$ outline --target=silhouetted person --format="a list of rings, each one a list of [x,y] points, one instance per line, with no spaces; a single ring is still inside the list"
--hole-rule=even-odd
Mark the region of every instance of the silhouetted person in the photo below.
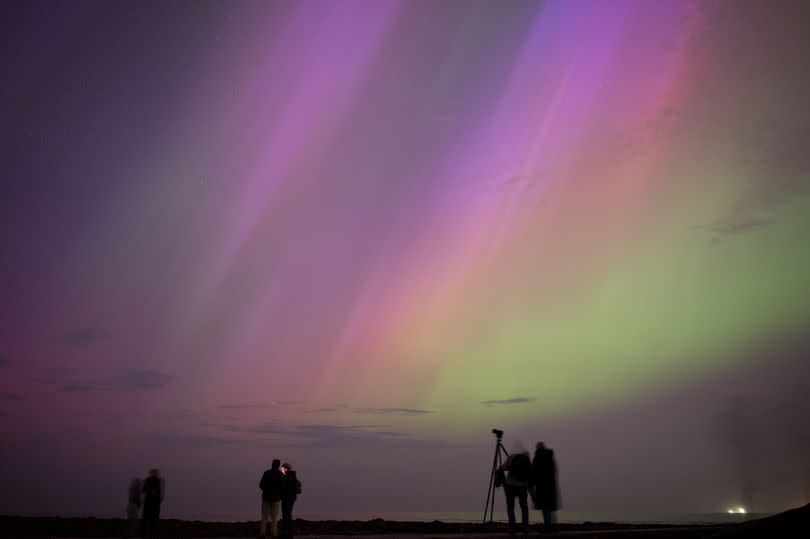
[[[278,533],[277,529],[278,517],[282,496],[283,475],[279,467],[281,462],[277,459],[273,459],[271,468],[263,473],[259,486],[262,491],[262,508],[261,513],[260,536],[265,538],[268,516],[271,524],[271,537],[277,537]]]
[[[547,531],[556,531],[556,512],[559,507],[559,501],[557,479],[557,469],[552,450],[545,447],[542,442],[538,442],[532,464],[532,482],[534,486],[534,500],[535,508],[542,511],[544,526]]]
[[[135,537],[138,518],[138,513],[141,507],[142,484],[140,478],[133,478],[129,486],[128,492],[127,515],[128,522],[127,533],[127,537]]]
[[[530,457],[527,451],[518,450],[508,457],[506,461],[501,465],[502,469],[508,472],[504,483],[504,490],[506,498],[507,513],[510,531],[514,531],[516,527],[515,508],[515,498],[518,498],[521,510],[521,528],[524,532],[528,529],[529,513],[527,500],[529,484],[532,470]]]
[[[143,507],[143,513],[141,531],[142,538],[158,538],[158,531],[160,508],[164,495],[164,481],[159,475],[159,469],[152,469],[143,484],[143,492],[144,496]]]
[[[281,466],[284,473],[282,487],[281,512],[282,510],[282,535],[286,537],[293,537],[293,519],[292,512],[297,496],[301,491],[301,484],[297,478],[296,471],[292,469],[290,464],[286,463]]]

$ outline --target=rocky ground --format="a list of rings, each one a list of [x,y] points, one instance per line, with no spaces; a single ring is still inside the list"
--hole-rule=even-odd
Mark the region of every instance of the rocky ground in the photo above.
[[[733,539],[767,537],[807,539],[810,535],[810,503],[809,505],[770,517],[741,524],[693,526],[663,525],[640,525],[609,523],[596,523],[560,524],[558,536],[567,538],[576,537],[593,539],[603,537],[611,539],[654,537],[658,539],[673,538],[702,538]],[[363,521],[308,521],[297,519],[295,523],[296,535],[306,536],[310,539],[321,539],[350,536],[362,536],[366,539],[403,539],[432,537],[438,539],[476,539],[509,537],[507,525],[500,523],[484,525],[478,523],[410,522],[386,521],[382,519]],[[116,538],[125,536],[127,524],[123,519],[35,517],[6,517],[0,517],[0,534],[3,538],[32,537]],[[258,522],[208,522],[167,519],[161,521],[161,538],[222,538],[257,537],[259,529]],[[544,535],[539,525],[533,525],[527,534],[517,533],[516,537]]]

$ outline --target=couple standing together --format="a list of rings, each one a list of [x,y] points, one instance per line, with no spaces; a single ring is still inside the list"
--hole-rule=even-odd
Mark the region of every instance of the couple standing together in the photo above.
[[[545,447],[544,442],[537,442],[534,457],[531,461],[527,451],[516,451],[499,467],[500,481],[504,487],[510,531],[516,528],[515,509],[515,497],[520,503],[523,531],[527,530],[529,521],[527,497],[531,495],[534,507],[542,511],[545,531],[556,531],[556,512],[559,506],[557,480],[557,469],[552,450]]]
[[[141,538],[158,538],[158,529],[160,510],[165,491],[165,481],[160,475],[158,469],[152,469],[146,479],[142,481],[138,478],[132,479],[129,489],[127,510],[128,524],[127,537],[135,537],[138,517],[138,512],[143,504],[143,510],[141,526]]]
[[[292,537],[292,509],[297,497],[301,492],[301,484],[296,473],[288,463],[280,464],[280,459],[273,459],[271,468],[263,473],[259,486],[262,492],[262,505],[260,531],[260,537],[265,537],[268,519],[270,520],[271,532],[271,537],[278,538],[278,515],[280,507],[282,515],[282,534],[286,537]]]

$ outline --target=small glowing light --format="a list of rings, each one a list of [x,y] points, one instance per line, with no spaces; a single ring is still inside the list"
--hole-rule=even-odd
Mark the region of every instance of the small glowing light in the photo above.
[[[735,512],[735,510],[733,509],[729,509],[728,512],[730,514],[734,514]]]
[[[728,513],[731,514],[746,514],[746,510],[742,507],[736,507],[738,508],[734,508],[728,509]]]
[[[745,514],[746,512],[746,510],[742,507],[738,507],[737,512],[737,513],[741,514]]]

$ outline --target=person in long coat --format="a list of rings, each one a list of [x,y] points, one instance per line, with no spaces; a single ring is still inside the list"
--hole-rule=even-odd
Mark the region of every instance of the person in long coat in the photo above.
[[[143,492],[144,496],[141,533],[143,539],[149,538],[156,539],[158,534],[160,507],[164,497],[165,485],[163,478],[159,476],[159,469],[152,469],[148,477],[143,483]]]
[[[297,496],[300,492],[300,484],[296,472],[289,463],[284,463],[282,466],[284,477],[282,485],[282,497],[281,501],[282,521],[282,537],[289,538],[293,537],[293,507],[297,499]]]
[[[557,478],[557,469],[553,451],[545,446],[543,442],[538,442],[532,463],[532,475],[534,490],[534,495],[533,499],[535,508],[542,511],[545,530],[550,531],[556,530],[556,512],[559,508],[559,498]]]

